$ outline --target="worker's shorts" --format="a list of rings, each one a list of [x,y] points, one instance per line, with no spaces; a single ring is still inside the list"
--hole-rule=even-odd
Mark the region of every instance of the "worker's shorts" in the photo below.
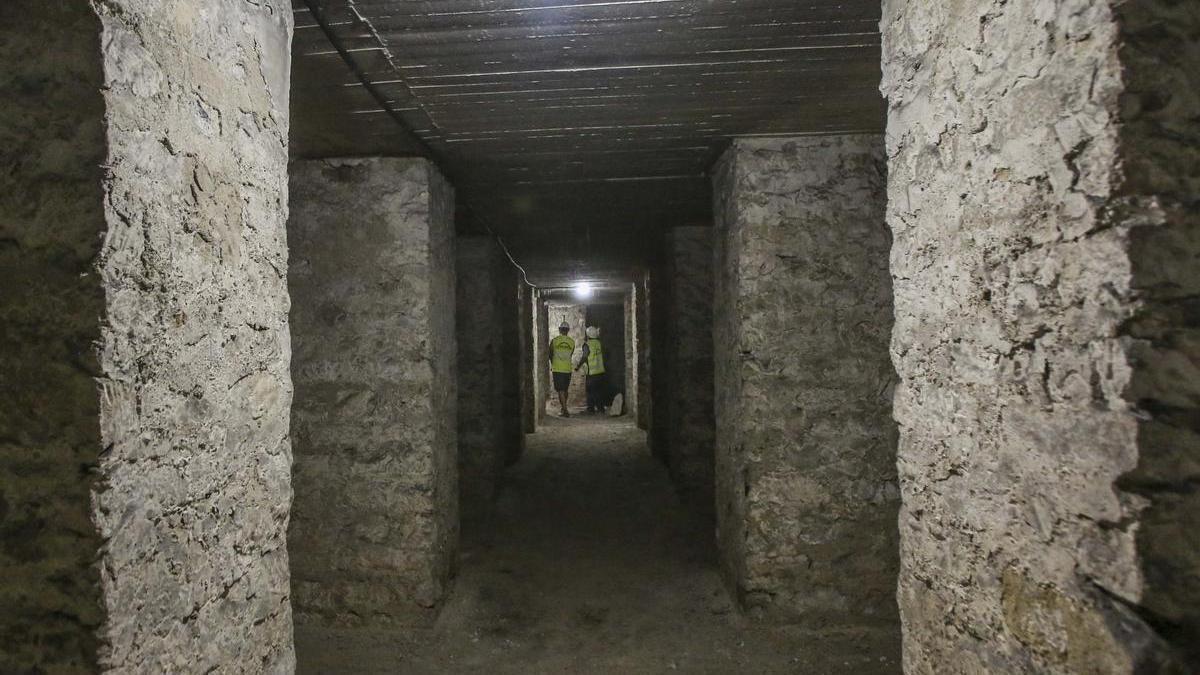
[[[553,372],[553,381],[555,392],[568,392],[571,380],[571,373],[567,373]]]

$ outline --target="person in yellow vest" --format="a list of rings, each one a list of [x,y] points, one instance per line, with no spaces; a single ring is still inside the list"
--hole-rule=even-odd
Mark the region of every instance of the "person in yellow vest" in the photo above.
[[[604,413],[607,405],[607,377],[604,361],[604,351],[600,338],[600,329],[594,325],[586,329],[587,339],[583,347],[582,357],[575,370],[580,370],[585,364],[588,368],[586,383],[587,411],[591,413],[597,412]]]
[[[565,417],[571,417],[567,408],[568,393],[572,375],[572,360],[576,345],[575,341],[568,335],[571,326],[564,320],[559,329],[560,334],[550,341],[549,350],[554,388],[557,393],[560,406],[560,416]]]

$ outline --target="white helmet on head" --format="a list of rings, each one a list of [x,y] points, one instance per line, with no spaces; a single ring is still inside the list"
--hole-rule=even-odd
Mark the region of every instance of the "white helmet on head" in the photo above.
[[[598,338],[600,333],[600,329],[595,326],[590,326],[586,328],[586,333],[589,338]]]

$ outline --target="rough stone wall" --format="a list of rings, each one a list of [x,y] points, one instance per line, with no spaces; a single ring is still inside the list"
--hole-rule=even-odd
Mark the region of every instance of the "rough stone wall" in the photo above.
[[[510,458],[519,455],[521,436],[519,411],[512,408],[520,403],[513,389],[518,385],[516,367],[515,341],[506,334],[517,330],[515,308],[506,296],[510,292],[516,296],[510,267],[494,237],[459,237],[457,244],[457,316],[460,329],[458,344],[458,444],[460,516],[463,522],[483,521],[490,511],[503,469]]]
[[[712,229],[707,227],[674,228],[666,237],[664,273],[670,279],[661,314],[668,326],[668,348],[660,351],[666,382],[662,421],[665,428],[665,454],[673,482],[685,500],[705,514],[711,514],[714,508],[714,446],[715,440],[713,338],[713,258]]]
[[[535,386],[534,364],[537,363],[537,352],[534,328],[535,306],[535,289],[527,284],[518,283],[520,360],[519,365],[521,418],[522,434],[536,433],[537,424],[536,405],[537,394]],[[522,438],[522,452],[524,442]]]
[[[499,308],[499,326],[502,336],[500,357],[502,393],[502,442],[503,458],[506,465],[514,463],[519,459],[523,451],[524,431],[522,416],[521,359],[522,351],[519,303],[519,288],[524,282],[518,282],[517,271],[502,252],[497,261],[499,267],[497,274],[497,288]]]
[[[1195,3],[1064,0],[978,5],[890,0],[884,3],[884,93],[889,97],[888,146],[890,165],[888,220],[896,240],[892,256],[897,321],[892,352],[902,382],[895,399],[900,441],[902,567],[899,590],[907,672],[938,672],[950,661],[972,672],[1162,672],[1171,658],[1168,640],[1194,665],[1198,640],[1197,424],[1198,235],[1196,205],[1200,190],[1200,44],[1200,18]]]
[[[92,347],[100,338],[99,318],[105,311],[103,287],[93,269],[105,223],[101,167],[106,157],[100,20],[86,3],[0,3],[0,96],[0,174],[6,177],[0,196],[0,304],[0,542],[0,673],[94,671],[100,645],[97,633],[104,619],[98,568],[93,565],[102,542],[91,521],[90,496],[101,451],[99,404],[95,381],[99,367]]]
[[[544,374],[548,367],[547,358],[547,338],[545,334],[543,322],[544,304],[540,292],[534,288],[531,292],[530,303],[530,323],[533,360],[530,366],[533,396],[532,400],[534,429],[534,434],[544,421],[547,391],[547,380],[549,376]]]
[[[671,347],[674,343],[672,325],[669,315],[672,277],[669,273],[668,255],[665,251],[665,239],[658,244],[658,261],[649,276],[648,298],[652,352],[650,363],[650,393],[651,407],[649,424],[648,441],[652,454],[665,465],[669,465],[669,428],[671,393],[669,366]]]
[[[212,2],[204,13],[188,2],[115,0],[103,3],[6,3],[0,12],[4,58],[4,172],[12,179],[0,204],[0,257],[5,288],[32,290],[0,301],[4,330],[3,457],[0,509],[5,546],[0,556],[0,612],[5,645],[0,666],[5,672],[122,671],[173,672],[218,668],[288,673],[294,667],[285,536],[290,502],[288,420],[291,391],[287,313],[285,222],[291,11],[274,3]]]
[[[1137,468],[1119,478],[1118,488],[1146,500],[1136,535],[1143,584],[1138,613],[1164,637],[1187,664],[1200,664],[1200,527],[1200,380],[1200,10],[1195,3],[1158,1],[1112,3],[1120,28],[1120,58],[1126,88],[1121,97],[1119,137],[1123,174],[1115,209],[1135,224],[1141,219],[1155,226],[1131,230],[1129,252],[1133,287],[1141,301],[1132,321],[1121,327],[1134,368],[1124,398],[1137,409],[1139,455]]]
[[[884,219],[883,139],[876,135],[737,140],[715,169],[716,256],[714,318],[716,377],[718,541],[724,574],[741,605],[753,612],[814,627],[852,627],[900,638],[895,593],[898,551],[895,425],[890,418],[894,373],[887,354],[893,306],[887,264],[890,241]]]
[[[432,451],[433,473],[433,514],[422,513],[421,522],[432,525],[431,572],[437,602],[445,596],[450,581],[457,570],[459,534],[457,458],[457,329],[455,311],[455,242],[454,221],[456,209],[454,188],[431,163],[426,163],[429,190],[428,241],[429,268],[425,273],[429,295],[429,336],[426,344],[432,369],[432,406],[429,413],[433,421]],[[403,533],[406,542],[413,539],[410,530]]]
[[[456,367],[453,191],[430,163],[419,159],[355,159],[295,162],[291,167],[292,215],[288,225],[293,261],[290,273],[296,393],[293,421],[295,508],[289,540],[297,621],[407,623],[430,619],[445,592],[457,549]]]
[[[291,13],[286,3],[231,0],[114,0],[95,4],[102,21],[108,151],[104,201],[107,226],[96,267],[106,294],[100,354],[101,478],[93,496],[93,518],[103,542],[100,575],[107,615],[101,664],[108,669],[174,672],[222,667],[287,673],[293,666],[286,538],[290,500],[289,410],[292,394],[289,357],[286,227]]]
[[[631,414],[636,419],[638,407],[638,362],[636,294],[636,284],[631,284],[624,300],[623,313],[625,324],[624,330],[625,374],[626,385],[624,406],[626,414]]]
[[[540,424],[544,422],[549,402],[554,393],[550,382],[551,378],[548,346],[550,338],[549,323],[549,309],[548,304],[539,291],[534,297],[535,321],[534,329],[535,347],[535,354],[534,369],[536,394],[535,398],[537,421]]]
[[[649,275],[647,271],[635,285],[636,292],[637,332],[637,420],[638,427],[647,431],[651,429],[652,408],[651,381],[651,364],[652,354],[649,295]]]

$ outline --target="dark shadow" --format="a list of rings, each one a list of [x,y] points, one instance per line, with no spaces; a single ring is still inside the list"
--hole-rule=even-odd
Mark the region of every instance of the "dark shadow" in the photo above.
[[[5,64],[0,83],[5,108],[0,113],[0,173],[6,179],[0,197],[0,337],[0,557],[0,673],[94,671],[102,646],[99,631],[105,619],[97,560],[103,543],[92,516],[93,491],[103,491],[99,469],[103,448],[99,382],[103,374],[96,353],[102,341],[101,324],[106,314],[104,280],[96,268],[106,227],[103,165],[107,156],[101,23],[90,3],[0,3],[0,56]]]
[[[1200,664],[1200,513],[1200,395],[1195,376],[1200,358],[1200,139],[1195,121],[1200,115],[1200,101],[1183,93],[1200,90],[1200,62],[1192,41],[1200,28],[1200,14],[1171,3],[1127,3],[1116,6],[1122,33],[1121,59],[1127,88],[1122,101],[1121,151],[1124,185],[1110,212],[1116,226],[1131,225],[1130,246],[1133,288],[1141,302],[1137,315],[1125,325],[1134,375],[1125,395],[1138,414],[1138,467],[1118,480],[1118,488],[1145,498],[1147,505],[1139,514],[1135,536],[1144,584],[1141,600],[1133,609],[1165,639],[1185,663]],[[1145,669],[1163,668],[1160,663],[1146,663]]]

